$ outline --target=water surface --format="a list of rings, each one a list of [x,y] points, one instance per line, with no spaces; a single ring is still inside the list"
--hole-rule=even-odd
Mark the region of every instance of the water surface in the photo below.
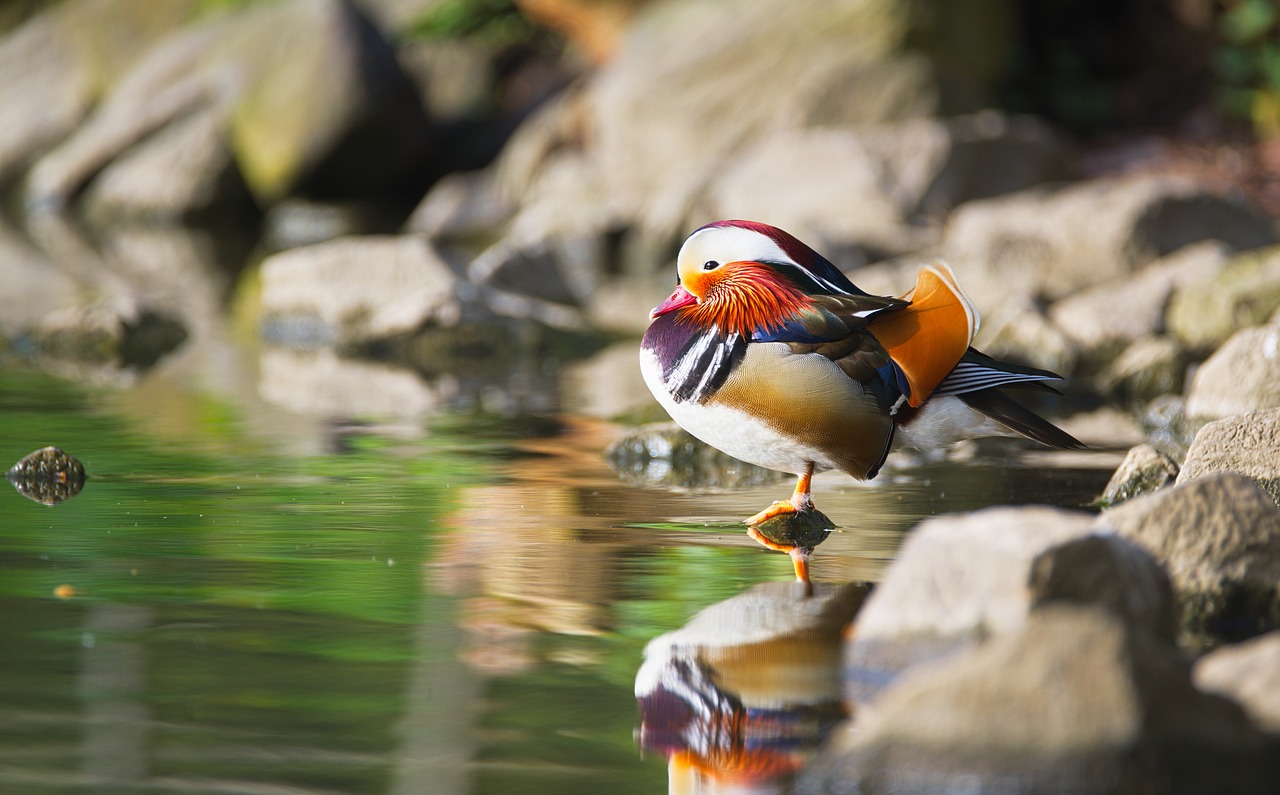
[[[5,467],[36,448],[55,443],[80,458],[90,476],[81,495],[51,508],[28,500],[4,484],[0,496],[0,792],[347,793],[662,793],[669,787],[666,755],[638,748],[635,682],[646,643],[716,605],[728,616],[757,585],[790,580],[790,561],[749,542],[736,521],[790,491],[789,481],[734,491],[696,494],[626,482],[601,457],[618,427],[580,414],[454,402],[414,422],[318,421],[287,410],[262,411],[197,384],[176,389],[153,377],[93,389],[29,369],[0,369],[0,461]],[[1048,468],[1005,457],[898,469],[870,487],[830,474],[816,479],[819,507],[845,526],[814,555],[815,580],[831,586],[876,578],[908,529],[925,515],[1003,503],[1082,504],[1099,491],[1109,472],[1085,456]],[[787,791],[785,774],[762,780],[757,791]],[[781,712],[755,710],[752,720],[782,721]]]

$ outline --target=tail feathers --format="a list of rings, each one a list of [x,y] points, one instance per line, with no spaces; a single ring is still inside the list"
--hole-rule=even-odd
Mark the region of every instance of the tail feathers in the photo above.
[[[1061,376],[1045,370],[1003,362],[969,348],[959,362],[935,389],[937,395],[958,395],[998,387],[1025,386],[1056,391],[1041,382],[1062,380]]]
[[[980,322],[977,312],[968,298],[959,287],[951,270],[945,263],[939,262],[923,268],[919,273],[916,286],[906,297],[911,301],[910,305],[885,317],[874,320],[868,328],[886,350],[893,362],[905,377],[909,387],[908,404],[918,408],[951,372],[968,350]]]
[[[997,389],[985,389],[957,395],[970,407],[993,420],[1018,433],[1048,446],[1063,449],[1085,449],[1085,445],[1066,432],[1022,406]]]

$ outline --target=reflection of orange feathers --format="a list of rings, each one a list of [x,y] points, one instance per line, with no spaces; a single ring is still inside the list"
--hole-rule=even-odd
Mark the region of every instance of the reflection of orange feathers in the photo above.
[[[908,307],[872,323],[868,328],[905,375],[910,387],[909,405],[919,407],[957,364],[970,345],[979,325],[979,317],[967,296],[960,289],[949,266],[940,261],[921,269],[915,288],[903,297],[912,300]]]

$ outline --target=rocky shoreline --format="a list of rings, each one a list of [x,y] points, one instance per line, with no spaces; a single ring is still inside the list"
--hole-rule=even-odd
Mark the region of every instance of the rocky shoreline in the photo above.
[[[472,41],[408,36],[421,5],[313,0],[209,7],[196,1],[68,0],[44,7],[0,34],[0,180],[14,212],[0,229],[0,357],[112,384],[180,362],[205,383],[223,383],[229,310],[260,351],[260,394],[276,406],[330,418],[390,412],[418,419],[442,408],[484,404],[511,413],[553,411],[559,367],[642,330],[650,307],[669,291],[671,254],[687,230],[719,217],[750,217],[780,226],[815,245],[870,293],[901,294],[922,262],[946,258],[985,318],[976,346],[993,355],[1064,373],[1071,405],[1120,407],[1145,443],[1133,449],[1102,498],[1102,514],[1017,507],[935,518],[917,527],[858,617],[845,645],[846,677],[858,717],[804,776],[805,792],[938,791],[962,774],[990,790],[1025,792],[1280,792],[1280,337],[1280,232],[1240,188],[1142,156],[1103,173],[1085,168],[1073,143],[1044,119],[993,108],[991,88],[1012,43],[998,28],[965,28],[988,57],[958,61],[926,33],[948,23],[953,4],[933,3],[927,23],[892,1],[768,0],[731,15],[718,1],[625,3],[615,19],[579,9],[585,59],[506,54]],[[724,464],[670,428],[643,427],[616,444],[610,457],[628,477],[685,486],[737,486],[772,476]],[[605,404],[644,412],[648,401],[636,378],[612,378]]]

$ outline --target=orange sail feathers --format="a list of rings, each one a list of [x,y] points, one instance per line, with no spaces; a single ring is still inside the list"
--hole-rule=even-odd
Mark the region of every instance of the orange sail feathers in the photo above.
[[[924,267],[919,273],[916,286],[902,298],[912,301],[908,307],[872,322],[868,329],[882,345],[906,377],[910,387],[909,406],[919,407],[956,365],[968,349],[978,329],[980,321],[977,311],[958,285],[950,267],[941,261]]]

